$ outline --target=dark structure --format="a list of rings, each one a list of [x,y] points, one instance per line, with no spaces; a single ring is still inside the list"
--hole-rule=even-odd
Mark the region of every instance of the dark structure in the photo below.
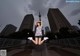
[[[54,8],[50,8],[47,15],[48,17],[49,22],[52,33],[53,31],[55,33],[60,31],[58,30],[64,27],[66,27],[70,29],[71,31],[72,29],[71,25],[65,17],[58,8],[52,9]]]
[[[25,16],[20,27],[19,31],[21,31],[25,29],[33,30],[34,18],[32,14],[29,14]]]
[[[41,21],[41,15],[39,11],[39,21]]]
[[[45,33],[49,32],[50,30],[48,26],[46,26],[45,29]]]
[[[80,20],[77,21],[79,21],[78,23],[80,26]]]
[[[80,30],[78,26],[73,25],[72,27],[75,31]]]
[[[8,35],[16,31],[17,27],[13,26],[15,25],[8,24],[8,26],[7,24],[3,30],[2,29],[1,35],[7,36]]]

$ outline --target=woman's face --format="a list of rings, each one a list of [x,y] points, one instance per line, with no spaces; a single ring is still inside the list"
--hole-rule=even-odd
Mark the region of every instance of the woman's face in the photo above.
[[[37,23],[38,26],[40,26],[40,23]]]

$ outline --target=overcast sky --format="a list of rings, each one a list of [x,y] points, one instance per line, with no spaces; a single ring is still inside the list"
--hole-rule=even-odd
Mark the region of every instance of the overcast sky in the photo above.
[[[49,26],[47,18],[47,13],[49,8],[59,8],[64,15],[71,24],[74,25],[78,26],[80,29],[80,26],[77,24],[79,19],[80,19],[80,2],[76,3],[78,2],[70,3],[66,3],[66,0],[0,0],[0,30],[1,32],[3,28],[8,24],[12,24],[19,28],[21,23],[23,19],[26,14],[33,14],[36,22],[38,19],[38,14],[40,10],[42,17],[42,19],[44,27],[47,26]]]

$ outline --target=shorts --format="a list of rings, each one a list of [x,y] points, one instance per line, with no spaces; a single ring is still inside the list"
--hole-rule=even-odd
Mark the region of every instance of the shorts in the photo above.
[[[42,36],[36,36],[34,37],[41,38],[42,38]]]

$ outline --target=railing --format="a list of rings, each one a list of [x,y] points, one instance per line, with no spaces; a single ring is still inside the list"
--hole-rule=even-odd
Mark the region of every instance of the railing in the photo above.
[[[4,49],[13,48],[19,48],[21,46],[26,46],[27,44],[25,43],[27,42],[23,43],[20,42],[25,40],[22,40],[13,39],[9,39],[3,38],[5,39],[1,38],[0,39],[0,43],[1,41],[0,45],[0,49]],[[27,40],[26,39],[26,41],[27,41]]]
[[[80,37],[76,37],[78,38],[65,38],[67,39],[63,38],[65,39],[59,39],[53,40],[50,42],[54,45],[58,45],[63,47],[67,47],[76,48],[80,48]]]

